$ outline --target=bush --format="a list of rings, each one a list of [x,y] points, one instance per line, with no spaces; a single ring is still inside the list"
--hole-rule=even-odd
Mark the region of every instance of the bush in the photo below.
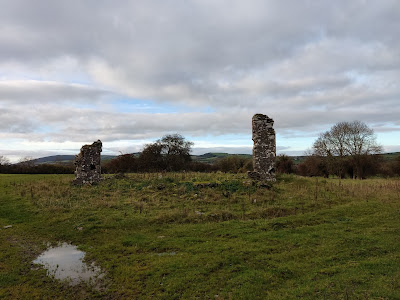
[[[218,160],[215,164],[216,169],[223,172],[237,173],[242,172],[250,171],[253,169],[252,164],[252,160],[250,159],[245,158],[238,155],[232,155]]]
[[[120,155],[114,159],[113,159],[107,163],[105,165],[103,169],[104,172],[113,173],[121,173],[136,172],[138,169],[137,160],[133,154],[122,154],[124,155]]]
[[[320,157],[312,155],[312,156],[307,157],[304,162],[300,163],[297,168],[297,174],[303,176],[328,176],[326,162]]]
[[[289,156],[282,154],[283,155],[279,155],[276,160],[276,170],[278,174],[287,174],[294,173],[295,166],[293,161]]]

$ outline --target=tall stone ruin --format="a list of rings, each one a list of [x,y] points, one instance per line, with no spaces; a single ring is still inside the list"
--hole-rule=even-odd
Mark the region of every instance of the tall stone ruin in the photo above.
[[[255,114],[252,119],[252,138],[254,143],[253,148],[253,171],[248,173],[249,178],[256,180],[272,181],[276,181],[275,174],[276,143],[275,131],[273,128],[274,121],[266,115],[260,114]]]
[[[99,140],[90,145],[86,145],[82,146],[79,154],[75,156],[75,161],[74,163],[76,167],[74,184],[95,184],[101,181],[101,162],[102,142]]]

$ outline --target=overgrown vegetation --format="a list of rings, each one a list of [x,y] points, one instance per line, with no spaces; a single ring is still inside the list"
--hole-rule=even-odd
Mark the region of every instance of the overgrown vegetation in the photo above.
[[[70,174],[74,173],[75,167],[72,163],[66,164],[43,164],[35,165],[29,162],[22,162],[24,163],[10,164],[11,163],[1,164],[0,162],[0,173],[7,174]]]
[[[322,176],[326,177],[333,176],[339,177],[339,172],[332,171],[331,167],[335,167],[336,164],[340,164],[340,176],[346,178],[354,178],[354,169],[352,163],[352,157],[346,157],[339,159],[335,157],[324,157],[313,155],[307,157],[299,164],[295,166],[294,171],[296,174],[304,176]],[[366,156],[361,156],[358,158],[361,163],[358,172],[359,176],[355,178],[361,179],[370,178],[375,176],[387,178],[400,176],[400,154],[394,159],[388,160],[385,155],[370,155]]]
[[[348,170],[352,173],[352,177],[361,179],[366,177],[369,170],[377,163],[374,159],[378,156],[371,156],[374,154],[380,154],[382,151],[382,146],[378,145],[376,141],[376,137],[373,130],[364,123],[359,121],[351,122],[340,122],[334,125],[330,130],[320,134],[319,138],[314,142],[313,149],[313,155],[323,158],[326,174],[335,174],[341,178]]]
[[[111,175],[97,186],[71,186],[72,175],[0,175],[0,298],[22,299],[33,298],[77,298],[202,299],[400,299],[400,245],[397,241],[400,227],[400,179],[368,179],[362,181],[299,177],[292,175],[280,175],[275,185],[257,185],[248,180],[245,174],[201,173],[181,173],[153,173],[129,174],[117,179]],[[85,285],[72,287],[47,277],[44,270],[31,265],[32,260],[50,243],[65,242],[73,243],[86,252],[88,261],[94,260],[106,273],[106,290],[97,290]]]
[[[276,161],[276,169],[278,174],[296,174],[304,176],[322,176],[327,177],[331,175],[337,176],[336,172],[330,173],[328,170],[328,162],[327,158],[314,155],[302,158],[301,162],[296,164],[291,156],[279,155]],[[238,155],[225,155],[225,156],[214,160],[213,164],[196,161],[189,162],[185,167],[184,171],[207,172],[217,172],[238,173],[252,170],[252,160],[246,156]],[[366,156],[363,165],[362,163],[363,178],[376,176],[383,177],[395,177],[400,175],[400,154],[387,154]],[[0,173],[23,174],[72,174],[76,168],[71,164],[58,164],[22,165],[18,164],[12,165],[8,164],[4,164],[0,166]],[[114,174],[138,172],[138,158],[131,154],[123,154],[112,160],[105,161],[102,167],[102,172]],[[345,158],[342,162],[344,167],[344,171],[341,177],[353,178],[353,169],[350,163],[349,164]]]

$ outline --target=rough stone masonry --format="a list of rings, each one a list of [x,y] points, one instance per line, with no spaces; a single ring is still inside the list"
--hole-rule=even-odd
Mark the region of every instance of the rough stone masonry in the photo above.
[[[82,146],[79,154],[75,158],[75,163],[74,163],[76,167],[74,184],[94,184],[100,182],[101,178],[101,162],[102,142],[99,140],[90,145],[86,145]]]
[[[275,181],[275,169],[276,147],[276,142],[275,131],[273,128],[274,121],[266,115],[260,114],[255,114],[252,119],[252,138],[254,143],[253,148],[253,167],[254,171],[248,173],[249,178],[256,180]]]

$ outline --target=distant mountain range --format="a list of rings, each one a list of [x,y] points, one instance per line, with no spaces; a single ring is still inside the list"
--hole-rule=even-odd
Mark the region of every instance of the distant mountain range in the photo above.
[[[75,155],[55,155],[53,156],[49,156],[31,160],[32,163],[36,165],[43,164],[69,164],[74,163]],[[192,155],[193,161],[208,163],[214,163],[216,160],[230,156],[235,155],[246,158],[252,158],[252,155],[248,154],[240,154],[218,153],[207,153],[200,155]],[[392,153],[386,153],[382,155],[385,160],[392,160],[399,156],[400,152],[394,152]],[[307,156],[291,156],[295,163],[297,164],[303,161]],[[118,156],[108,155],[102,155],[101,157],[102,161],[112,160]],[[132,153],[137,156],[141,153]]]

